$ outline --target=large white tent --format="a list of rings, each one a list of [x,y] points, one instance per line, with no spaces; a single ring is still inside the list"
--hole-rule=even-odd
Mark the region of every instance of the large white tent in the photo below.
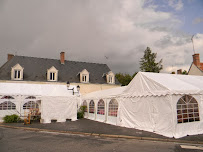
[[[7,82],[2,82],[0,85],[0,121],[2,121],[2,118],[6,115],[17,114],[21,116],[24,116],[27,110],[25,106],[29,101],[29,105],[34,103],[38,106],[41,113],[41,118],[43,123],[50,123],[52,119],[53,120],[57,120],[57,122],[64,122],[67,120],[65,119],[77,120],[77,104],[80,100],[80,98],[72,95],[72,91],[67,90],[67,88],[66,84],[46,84],[40,83],[42,84],[31,83]],[[70,87],[75,89],[76,90],[75,86],[70,86]]]
[[[139,72],[131,82],[125,89],[121,88],[116,91],[119,93],[112,97],[98,92],[94,95],[100,95],[99,98],[109,98],[117,100],[118,104],[118,114],[114,116],[116,116],[116,121],[114,124],[125,127],[134,128],[138,129],[157,133],[168,137],[172,137],[179,138],[187,135],[202,134],[203,132],[203,89],[203,77],[201,76],[175,75],[171,74],[153,73]],[[94,98],[92,95],[86,95],[85,100],[89,99],[89,101]],[[113,92],[113,89],[109,89],[108,92]],[[110,111],[106,105],[106,111],[108,111]],[[104,114],[108,117],[108,112]]]
[[[126,89],[123,94],[119,98],[123,100],[120,104],[120,109],[119,113],[120,119],[119,125],[122,126],[144,130],[158,133],[168,137],[172,137],[179,138],[188,135],[199,134],[203,133],[203,120],[202,122],[203,114],[203,77],[199,76],[177,75],[171,74],[153,73],[139,72],[136,76],[131,82]]]

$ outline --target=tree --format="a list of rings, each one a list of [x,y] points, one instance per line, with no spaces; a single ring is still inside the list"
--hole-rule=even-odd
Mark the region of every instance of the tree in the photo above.
[[[138,72],[136,72],[132,75],[132,79],[135,77]]]
[[[115,76],[119,82],[120,82],[122,86],[125,86],[129,84],[132,79],[132,76],[128,74],[125,74],[119,73],[115,75]]]
[[[187,75],[188,73],[185,69],[182,73],[183,75]]]
[[[140,63],[140,67],[141,71],[146,72],[152,72],[159,73],[161,69],[162,71],[163,67],[161,64],[162,62],[162,58],[157,64],[155,61],[157,54],[158,53],[152,53],[150,48],[148,47],[147,47],[144,53],[144,55],[141,59]]]

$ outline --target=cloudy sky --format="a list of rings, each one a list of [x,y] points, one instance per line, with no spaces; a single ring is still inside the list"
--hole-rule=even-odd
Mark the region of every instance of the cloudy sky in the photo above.
[[[59,52],[65,51],[67,60],[81,61],[103,63],[107,63],[113,72],[133,73],[139,70],[139,62],[147,46],[150,47],[153,52],[157,53],[157,61],[163,58],[163,64],[164,68],[162,72],[171,72],[181,68],[184,70],[188,70],[192,60],[193,49],[191,41],[191,37],[195,34],[194,39],[195,49],[196,53],[200,53],[201,61],[203,61],[203,0],[17,0],[0,0],[0,66],[6,62],[8,52],[17,55],[38,57],[59,59]]]

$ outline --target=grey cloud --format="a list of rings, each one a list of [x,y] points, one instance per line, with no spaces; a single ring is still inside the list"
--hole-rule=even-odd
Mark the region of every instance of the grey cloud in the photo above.
[[[152,47],[152,51],[157,51],[159,59],[167,55],[172,55],[176,53],[174,50],[168,50],[172,46],[180,47],[188,42],[184,37],[173,34],[173,27],[179,24],[174,16],[165,12],[156,12],[151,6],[149,10],[147,7],[143,8],[143,1],[125,0],[112,0],[108,1],[94,0],[77,0],[62,0],[58,1],[50,0],[46,0],[42,1],[38,0],[19,0],[17,1],[0,1],[0,20],[1,24],[0,29],[0,67],[6,60],[6,54],[11,53],[20,55],[29,56],[59,59],[59,54],[62,50],[66,52],[66,59],[80,61],[106,63],[111,67],[114,72],[119,72],[134,73],[135,71],[139,71],[139,61],[143,54],[143,53],[147,46]],[[166,60],[166,64],[170,66],[170,63]],[[109,56],[108,60],[104,57]],[[169,25],[173,24],[173,26],[166,26]],[[171,40],[176,39],[175,42]],[[154,23],[151,28],[152,23]]]

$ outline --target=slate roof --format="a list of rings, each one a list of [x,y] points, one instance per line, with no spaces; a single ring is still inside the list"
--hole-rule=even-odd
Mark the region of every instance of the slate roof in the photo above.
[[[64,65],[60,63],[60,60],[54,59],[39,58],[33,57],[18,56],[14,56],[14,57],[3,65],[0,69],[0,80],[11,80],[11,68],[17,64],[18,62],[24,69],[23,73],[24,77],[23,80],[26,81],[42,81],[47,82],[47,69],[50,69],[53,65],[58,71],[58,82],[66,82],[66,81],[78,83],[80,82],[80,79],[78,73],[85,69],[90,73],[89,83],[100,84],[107,84],[106,79],[106,77],[102,77],[104,73],[111,71],[109,67],[105,64],[92,63],[73,61],[65,61]],[[116,78],[115,84],[119,84],[118,80]]]

